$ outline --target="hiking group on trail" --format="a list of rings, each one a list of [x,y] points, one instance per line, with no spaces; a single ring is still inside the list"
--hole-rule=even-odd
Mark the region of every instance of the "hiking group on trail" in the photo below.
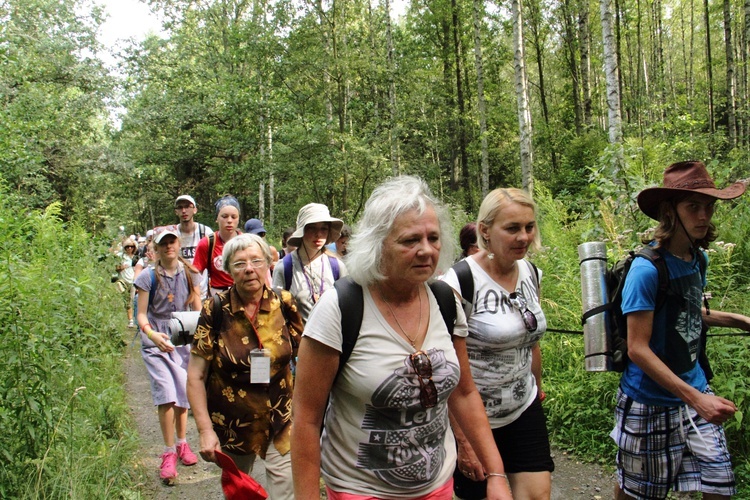
[[[164,443],[159,475],[165,484],[175,484],[179,466],[193,466],[198,459],[185,439],[190,408],[200,435],[200,456],[223,467],[222,485],[228,498],[260,498],[257,484],[248,476],[257,457],[265,467],[270,499],[319,499],[322,476],[327,497],[334,500],[393,499],[549,499],[554,468],[543,404],[541,340],[548,326],[541,302],[543,272],[526,257],[541,246],[536,205],[526,191],[512,188],[493,189],[482,202],[476,220],[455,236],[448,208],[436,199],[421,178],[402,176],[387,180],[373,191],[353,232],[323,204],[311,203],[299,209],[295,228],[286,231],[278,251],[267,243],[262,220],[250,219],[241,226],[239,201],[230,195],[215,202],[216,232],[194,220],[198,206],[191,195],[179,195],[174,202],[179,224],[156,227],[139,243],[137,235],[123,240],[115,277],[131,321],[137,326]],[[750,329],[748,316],[709,309],[705,294],[708,245],[718,237],[712,219],[715,201],[737,198],[746,190],[742,182],[718,190],[702,162],[693,161],[670,164],[659,187],[645,189],[637,196],[640,210],[658,223],[652,239],[644,242],[663,263],[637,256],[623,278],[621,310],[627,326],[627,359],[618,391],[611,436],[617,444],[615,498],[663,499],[672,491],[699,491],[706,498],[728,498],[737,491],[722,425],[738,410],[734,403],[713,393],[699,358],[706,347],[700,342],[703,325]],[[169,324],[172,315],[188,310],[197,317],[191,344],[174,345]],[[660,292],[659,268],[662,264],[668,273],[668,290]]]

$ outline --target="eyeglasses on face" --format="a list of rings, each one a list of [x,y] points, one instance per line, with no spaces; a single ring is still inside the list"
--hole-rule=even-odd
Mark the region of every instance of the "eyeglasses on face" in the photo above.
[[[238,261],[231,264],[231,268],[235,271],[242,272],[246,270],[249,264],[253,268],[257,269],[263,267],[266,263],[266,259],[253,259],[249,261]]]
[[[538,326],[538,320],[534,313],[529,310],[527,306],[527,300],[521,292],[513,292],[508,295],[509,302],[521,315],[524,325],[528,332],[534,332]]]
[[[124,248],[127,249],[134,249],[137,247],[134,245],[125,245]]]
[[[438,398],[437,390],[432,378],[432,365],[429,357],[425,352],[421,350],[411,354],[409,358],[411,363],[414,368],[419,380],[420,388],[420,402],[423,408],[431,408],[436,406]]]

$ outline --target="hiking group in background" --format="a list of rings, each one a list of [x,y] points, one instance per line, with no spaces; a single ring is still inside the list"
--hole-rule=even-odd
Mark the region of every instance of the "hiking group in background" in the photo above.
[[[231,487],[234,492],[249,488],[254,460],[259,457],[266,468],[272,498],[320,498],[319,477],[324,479],[328,498],[351,500],[388,498],[439,499],[521,498],[550,500],[553,465],[545,415],[540,342],[548,326],[541,304],[542,271],[528,259],[528,252],[541,249],[536,206],[526,190],[498,188],[485,197],[475,222],[467,223],[455,238],[445,207],[435,200],[422,180],[406,175],[388,180],[374,190],[354,231],[324,205],[312,202],[299,209],[295,227],[283,231],[278,249],[266,242],[267,233],[261,219],[250,218],[240,227],[240,203],[231,195],[215,202],[216,231],[194,220],[198,206],[190,195],[179,195],[174,204],[179,223],[123,239],[114,281],[122,293],[132,327],[134,292],[138,327],[165,444],[159,477],[173,485],[178,461],[191,466],[197,459],[184,439],[190,400],[200,434],[200,455],[244,477]],[[662,186],[643,190],[637,198],[642,212],[658,222],[653,241],[643,242],[662,263],[636,255],[623,280],[620,313],[627,323],[627,356],[616,402],[613,438],[618,445],[616,498],[665,499],[670,491],[701,491],[705,498],[729,498],[736,489],[722,424],[736,412],[735,404],[712,393],[700,357],[706,358],[700,332],[706,325],[750,329],[748,316],[711,310],[703,294],[708,260],[705,251],[717,235],[712,219],[715,200],[738,198],[746,188],[741,182],[718,190],[702,162],[682,162],[667,167]],[[201,311],[192,346],[172,346],[165,323],[172,311]],[[659,266],[668,270],[668,288],[661,304]],[[460,244],[459,261],[452,260]]]

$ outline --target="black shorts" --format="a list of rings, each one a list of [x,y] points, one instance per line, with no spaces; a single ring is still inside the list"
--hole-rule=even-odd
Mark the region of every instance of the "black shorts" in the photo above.
[[[546,418],[543,412],[541,401],[537,398],[515,421],[503,427],[492,429],[493,435],[504,464],[505,473],[554,471],[554,463],[551,457],[549,438],[546,426]],[[463,475],[457,466],[454,472],[454,492],[458,498],[466,500],[480,500],[486,498],[486,481],[479,482],[471,480]]]

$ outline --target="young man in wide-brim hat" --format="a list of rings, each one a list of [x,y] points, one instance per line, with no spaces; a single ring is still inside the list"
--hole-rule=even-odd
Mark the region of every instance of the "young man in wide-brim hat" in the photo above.
[[[655,247],[666,264],[669,276],[669,287],[664,304],[657,308],[658,272],[654,264],[644,258],[635,258],[626,278],[623,291],[622,310],[627,319],[629,361],[621,379],[612,437],[618,445],[616,498],[665,499],[669,491],[702,491],[705,498],[729,498],[736,490],[726,439],[721,425],[735,414],[737,408],[733,402],[713,394],[704,371],[698,360],[702,347],[700,341],[702,325],[732,327],[750,330],[750,318],[743,315],[704,309],[702,303],[706,274],[707,258],[704,251],[718,235],[712,220],[716,199],[728,200],[740,196],[745,190],[744,183],[736,183],[722,189],[717,189],[703,162],[690,161],[672,164],[665,170],[662,186],[643,190],[638,197],[639,209],[659,222],[650,245]]]

